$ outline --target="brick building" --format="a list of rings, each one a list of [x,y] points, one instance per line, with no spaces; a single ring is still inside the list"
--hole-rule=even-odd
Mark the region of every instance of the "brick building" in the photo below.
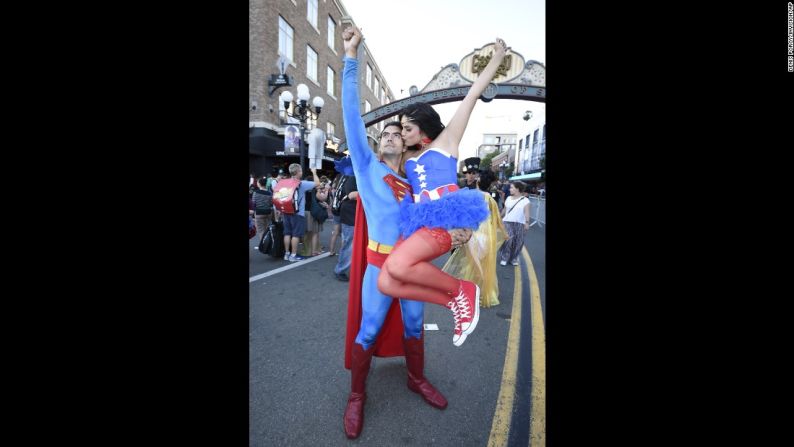
[[[295,97],[297,84],[305,84],[310,90],[310,115],[306,122],[306,133],[316,127],[326,133],[322,172],[330,176],[334,175],[333,160],[345,155],[336,150],[345,139],[341,105],[341,84],[344,50],[341,34],[345,26],[355,22],[347,13],[342,2],[337,0],[249,0],[249,170],[258,177],[300,161],[299,153],[283,149],[286,124],[298,122],[286,115],[294,110],[294,104],[286,111],[278,96],[287,89]],[[359,86],[361,101],[360,110],[362,114],[388,103],[395,98],[365,43],[359,48],[360,74]],[[281,74],[278,64],[281,55],[288,59],[285,72],[291,85],[275,88],[268,85],[271,79]],[[325,100],[320,115],[315,114],[311,101],[316,95]],[[372,147],[377,141],[376,135],[383,123],[368,127]]]

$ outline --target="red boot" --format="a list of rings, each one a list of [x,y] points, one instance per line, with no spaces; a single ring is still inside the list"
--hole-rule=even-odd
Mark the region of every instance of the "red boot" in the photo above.
[[[364,419],[364,407],[366,399],[365,386],[371,363],[371,358],[375,349],[374,345],[367,350],[363,349],[362,345],[354,342],[351,352],[351,391],[345,411],[343,420],[345,433],[348,438],[353,439],[358,437],[362,431]]]
[[[433,386],[423,375],[424,363],[424,339],[409,338],[403,340],[405,352],[406,365],[408,370],[408,380],[407,385],[410,390],[421,395],[426,402],[432,406],[443,410],[447,407],[448,403],[444,396],[437,390]]]

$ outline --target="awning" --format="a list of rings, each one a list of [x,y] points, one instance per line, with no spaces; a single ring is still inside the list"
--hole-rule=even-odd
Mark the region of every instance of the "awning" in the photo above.
[[[527,180],[536,180],[541,178],[542,174],[542,172],[536,172],[534,173],[527,174],[516,176],[510,177],[509,179],[510,181]]]
[[[276,134],[272,131],[262,128],[249,128],[249,154],[254,154],[264,156],[275,156],[277,151],[284,151],[284,137]]]

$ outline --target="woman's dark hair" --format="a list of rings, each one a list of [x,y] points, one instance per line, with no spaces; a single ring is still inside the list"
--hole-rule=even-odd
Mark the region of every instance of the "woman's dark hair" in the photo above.
[[[445,127],[441,121],[439,115],[428,103],[418,102],[404,107],[400,112],[399,117],[402,122],[403,116],[409,121],[413,122],[430,138],[435,140]]]
[[[524,182],[520,181],[512,181],[514,182],[509,182],[517,189],[518,189],[520,193],[524,193],[526,189],[527,185]]]
[[[479,174],[479,182],[478,180],[479,189],[483,191],[488,192],[491,185],[496,179],[495,174],[491,170],[487,169],[482,169]]]

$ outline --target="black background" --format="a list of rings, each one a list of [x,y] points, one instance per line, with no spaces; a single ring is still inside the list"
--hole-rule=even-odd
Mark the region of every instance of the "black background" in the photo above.
[[[764,258],[742,252],[762,235],[749,225],[762,221],[770,229],[782,207],[761,205],[780,189],[777,158],[789,144],[783,119],[790,118],[792,74],[785,71],[786,3],[732,12],[718,4],[695,10],[692,4],[572,5],[547,2],[547,193],[547,445],[669,445],[742,436],[749,419],[740,377],[753,368],[757,344],[747,341],[764,285],[747,279]],[[206,6],[188,10],[182,4],[145,10],[103,11],[115,19],[86,27],[59,20],[48,29],[54,41],[39,62],[58,71],[39,74],[51,87],[46,98],[66,116],[47,131],[57,142],[41,172],[45,192],[54,179],[70,200],[59,209],[59,234],[68,236],[54,255],[58,279],[37,286],[53,299],[41,371],[58,371],[38,381],[56,394],[47,411],[61,421],[55,436],[89,434],[110,444],[246,445],[248,437],[247,245],[242,227],[247,204],[248,9],[242,5]]]

